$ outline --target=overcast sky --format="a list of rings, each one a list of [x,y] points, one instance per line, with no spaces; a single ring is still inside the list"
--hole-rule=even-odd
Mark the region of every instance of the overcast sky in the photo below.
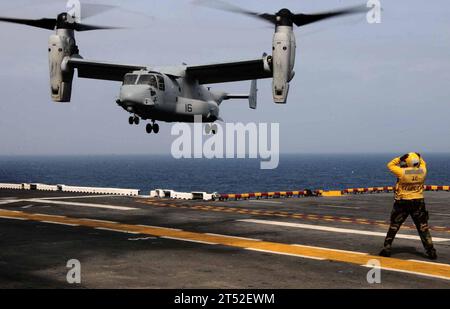
[[[297,47],[296,75],[291,84],[288,105],[275,105],[272,100],[270,80],[259,80],[258,110],[250,110],[246,101],[227,101],[221,107],[221,117],[230,122],[280,122],[281,153],[409,152],[450,152],[450,1],[444,0],[426,1],[410,0],[380,0],[384,9],[381,24],[367,24],[364,15],[326,21],[296,30]],[[132,126],[128,125],[128,114],[114,103],[120,87],[120,83],[79,79],[74,80],[71,104],[57,104],[50,100],[48,77],[47,42],[50,31],[0,23],[0,155],[31,154],[169,154],[171,145],[170,124],[161,123],[160,135],[146,135],[144,125]],[[127,30],[78,33],[77,40],[82,56],[88,59],[150,65],[198,64],[222,61],[258,58],[264,52],[270,52],[273,29],[263,21],[192,5],[190,0],[157,0],[99,1],[88,2],[120,4],[126,11],[115,10],[90,18],[88,23],[127,26]],[[255,11],[272,13],[285,6],[296,12],[314,12],[362,3],[365,1],[341,0],[264,1],[260,0],[229,1]],[[65,8],[65,1],[17,1],[0,1],[0,15],[30,18],[54,17]],[[213,85],[213,88],[233,92],[247,92],[250,82]]]

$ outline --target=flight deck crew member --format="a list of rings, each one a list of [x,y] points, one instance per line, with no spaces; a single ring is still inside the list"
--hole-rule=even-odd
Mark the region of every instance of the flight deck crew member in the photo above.
[[[431,235],[429,230],[428,221],[429,216],[425,206],[423,193],[424,189],[424,184],[427,172],[426,164],[422,157],[417,153],[410,153],[394,159],[387,164],[388,169],[397,177],[397,182],[395,188],[395,200],[390,219],[390,226],[385,239],[384,246],[380,253],[381,256],[389,257],[391,254],[391,246],[394,239],[403,222],[407,219],[410,214],[417,229],[428,257],[433,260],[437,258],[436,250],[434,248]]]

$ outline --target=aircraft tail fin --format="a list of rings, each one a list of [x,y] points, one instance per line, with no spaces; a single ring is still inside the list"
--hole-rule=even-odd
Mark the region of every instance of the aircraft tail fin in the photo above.
[[[249,94],[225,94],[224,99],[223,97],[224,100],[235,99],[248,99],[249,101],[249,108],[254,109],[256,109],[257,105],[257,82],[256,80],[252,80]]]
[[[249,107],[252,109],[256,109],[257,105],[257,90],[258,92],[257,85],[257,80],[252,80],[251,85],[249,96]]]

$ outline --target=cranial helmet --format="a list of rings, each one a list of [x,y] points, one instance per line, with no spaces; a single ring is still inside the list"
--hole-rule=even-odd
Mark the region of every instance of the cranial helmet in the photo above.
[[[410,167],[418,167],[420,164],[420,156],[416,153],[412,153],[414,152],[410,153],[409,153],[405,161],[407,166]]]

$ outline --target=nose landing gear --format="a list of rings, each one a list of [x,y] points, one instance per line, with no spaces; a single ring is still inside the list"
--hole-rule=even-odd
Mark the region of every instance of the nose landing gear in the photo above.
[[[131,125],[136,124],[134,125],[138,125],[140,121],[139,117],[135,116],[130,116],[129,119],[129,124]]]
[[[146,124],[146,132],[149,134],[153,133],[158,134],[160,129],[159,125],[153,120],[152,119],[152,123],[150,123]],[[140,119],[138,116],[134,115],[129,117],[128,121],[130,125],[139,125],[140,121]]]

